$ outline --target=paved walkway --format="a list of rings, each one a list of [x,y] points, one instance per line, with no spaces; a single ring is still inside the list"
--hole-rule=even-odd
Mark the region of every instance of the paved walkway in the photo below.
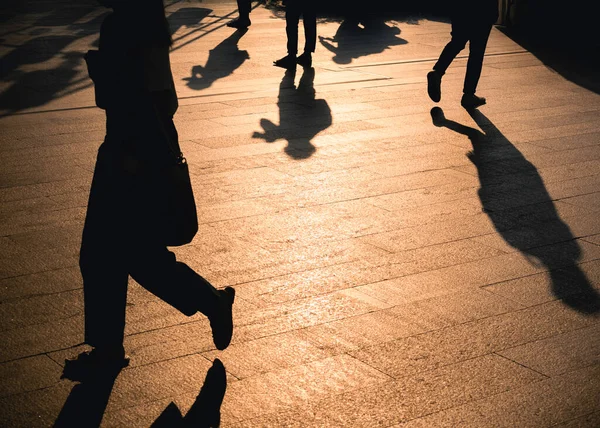
[[[92,2],[30,1],[18,14],[2,13],[0,104],[0,427],[45,427],[64,420],[91,427],[100,417],[105,427],[173,426],[192,407],[200,410],[207,397],[199,394],[212,363],[218,358],[226,370],[227,391],[220,410],[222,427],[302,426],[381,427],[596,427],[600,425],[600,97],[571,74],[569,80],[549,68],[496,27],[492,32],[479,91],[489,102],[472,116],[458,106],[466,61],[458,58],[444,78],[441,111],[426,96],[425,75],[449,37],[449,23],[417,16],[352,30],[331,19],[321,21],[313,74],[300,68],[294,76],[270,64],[285,53],[285,24],[280,11],[260,5],[253,10],[250,30],[243,35],[223,25],[236,14],[234,1],[169,1],[168,14],[176,36],[171,59],[181,104],[175,120],[192,173],[201,226],[194,243],[173,251],[218,287],[236,287],[234,340],[226,351],[215,350],[206,318],[183,316],[132,282],[129,293],[126,346],[132,361],[108,390],[93,390],[60,378],[65,358],[81,351],[83,321],[81,279],[76,262],[95,153],[104,136],[104,113],[96,107],[81,55],[95,43],[103,11]]]

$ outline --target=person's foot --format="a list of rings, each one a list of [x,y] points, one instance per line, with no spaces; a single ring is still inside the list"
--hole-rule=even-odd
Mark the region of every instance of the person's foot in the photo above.
[[[461,102],[461,106],[465,108],[466,109],[471,109],[476,108],[482,105],[486,104],[486,99],[482,97],[479,97],[474,94],[464,94],[462,97]]]
[[[273,65],[279,67],[287,69],[295,69],[297,64],[295,55],[288,55],[284,57],[275,61],[274,61]]]
[[[125,354],[123,347],[118,347],[109,349],[95,348],[90,351],[83,352],[75,358],[65,360],[65,364],[61,378],[66,378],[75,381],[83,381],[106,376],[116,376],[123,368],[128,366],[130,360]]]
[[[303,67],[308,68],[312,66],[312,56],[310,52],[304,52],[304,53],[297,57],[296,60],[297,64],[301,65]]]
[[[209,317],[210,324],[212,329],[213,341],[217,349],[222,350],[228,347],[231,341],[233,330],[232,307],[235,297],[235,289],[231,287],[226,287],[225,289],[216,291],[219,295],[217,306],[213,315]]]
[[[219,359],[215,359],[214,363],[208,371],[203,385],[195,401],[183,419],[186,427],[219,427],[221,420],[221,407],[225,395],[227,384],[227,378],[226,371],[223,364]]]
[[[434,70],[427,73],[427,79],[428,87],[427,85],[428,94],[432,101],[437,102],[441,101],[441,81],[442,75]]]
[[[234,19],[226,24],[229,27],[239,29],[247,29],[251,24],[251,22],[249,18],[245,18],[239,17],[235,19]]]
[[[430,112],[434,126],[439,127],[443,126],[444,123],[446,119],[445,118],[443,110],[439,107],[438,108],[437,106],[432,108]]]

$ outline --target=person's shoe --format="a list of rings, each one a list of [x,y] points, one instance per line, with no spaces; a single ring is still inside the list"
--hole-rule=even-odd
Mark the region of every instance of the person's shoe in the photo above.
[[[243,18],[239,17],[235,19],[234,19],[226,24],[229,27],[239,29],[247,29],[251,24],[251,22],[249,18]]]
[[[123,347],[115,349],[105,350],[96,348],[90,351],[83,352],[73,359],[67,359],[61,377],[75,381],[84,381],[101,378],[107,376],[116,376],[125,367],[129,365],[130,359],[126,356]]]
[[[217,349],[222,350],[227,348],[231,341],[233,330],[232,307],[235,297],[235,289],[231,287],[226,287],[224,290],[217,290],[219,296],[217,306],[213,315],[209,317],[210,324],[212,329],[213,341]]]
[[[479,97],[474,94],[464,94],[461,99],[461,106],[465,108],[466,109],[473,109],[485,104],[486,104],[486,99],[482,97]]]
[[[296,60],[297,64],[301,65],[303,67],[308,68],[312,66],[312,56],[310,52],[304,52],[304,53],[297,57]]]
[[[296,61],[296,57],[292,55],[288,55],[278,60],[274,61],[273,65],[279,67],[287,69],[295,69],[296,67],[297,62]]]
[[[428,94],[431,100],[438,103],[441,99],[441,82],[442,76],[434,70],[427,73],[427,79],[428,87],[427,85]]]

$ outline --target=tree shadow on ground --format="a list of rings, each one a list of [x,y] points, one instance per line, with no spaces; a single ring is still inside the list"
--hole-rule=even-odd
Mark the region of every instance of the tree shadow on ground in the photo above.
[[[600,312],[600,295],[594,288],[578,264],[581,257],[581,249],[569,227],[560,217],[540,175],[535,167],[494,125],[484,114],[477,110],[470,110],[469,113],[475,122],[484,132],[445,118],[442,108],[436,107],[431,110],[432,119],[435,126],[448,128],[469,138],[473,149],[467,156],[477,169],[480,186],[478,193],[483,209],[504,241],[522,253],[534,264],[541,263],[549,272],[552,293],[570,307],[582,313],[593,314]]]
[[[220,409],[225,395],[227,382],[225,369],[220,359],[215,359],[212,366],[207,372],[203,386],[191,407],[184,417],[176,405],[172,401],[150,427],[152,428],[215,427],[220,426]],[[100,427],[114,384],[119,372],[97,374],[93,377],[79,383],[74,386],[54,424],[55,428],[87,427],[86,428]]]
[[[286,70],[280,84],[277,105],[279,109],[280,122],[278,126],[266,118],[259,121],[264,132],[255,132],[252,137],[263,139],[267,142],[272,142],[282,139],[289,141],[284,153],[292,158],[299,160],[308,158],[315,153],[316,149],[311,140],[320,132],[332,125],[332,116],[330,107],[325,99],[315,99],[316,94],[314,86],[315,71],[313,67],[304,69],[297,88],[295,84],[296,70]]]
[[[248,59],[250,58],[249,53],[245,50],[240,50],[238,46],[238,42],[248,29],[238,30],[225,39],[214,48],[210,50],[208,60],[204,66],[198,65],[192,67],[191,73],[191,77],[184,78],[183,80],[187,81],[187,86],[192,89],[199,90],[210,87],[216,80],[224,78],[230,75]]]

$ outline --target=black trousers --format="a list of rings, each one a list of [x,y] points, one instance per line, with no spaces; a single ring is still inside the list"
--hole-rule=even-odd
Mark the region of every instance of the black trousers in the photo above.
[[[469,42],[469,54],[463,90],[464,94],[475,94],[480,77],[487,43],[493,24],[488,24],[474,23],[469,20],[464,20],[458,19],[452,21],[451,40],[445,47],[441,53],[439,58],[433,69],[443,75],[456,56],[465,48],[467,42]]]
[[[237,0],[238,13],[240,18],[244,19],[249,17],[251,10],[251,0]]]
[[[177,261],[175,255],[153,237],[149,213],[136,209],[135,192],[128,183],[115,159],[120,144],[107,138],[99,150],[91,187],[80,252],[80,267],[83,280],[85,320],[85,342],[94,347],[123,345],[128,279],[129,275],[142,286],[189,317],[199,311],[208,316],[212,314],[217,301],[217,290],[207,281],[183,263]]]
[[[295,56],[298,52],[298,29],[300,17],[302,17],[305,37],[304,52],[314,52],[316,47],[317,30],[316,17],[316,6],[314,0],[288,0],[286,3],[286,22],[287,50],[288,54]]]

